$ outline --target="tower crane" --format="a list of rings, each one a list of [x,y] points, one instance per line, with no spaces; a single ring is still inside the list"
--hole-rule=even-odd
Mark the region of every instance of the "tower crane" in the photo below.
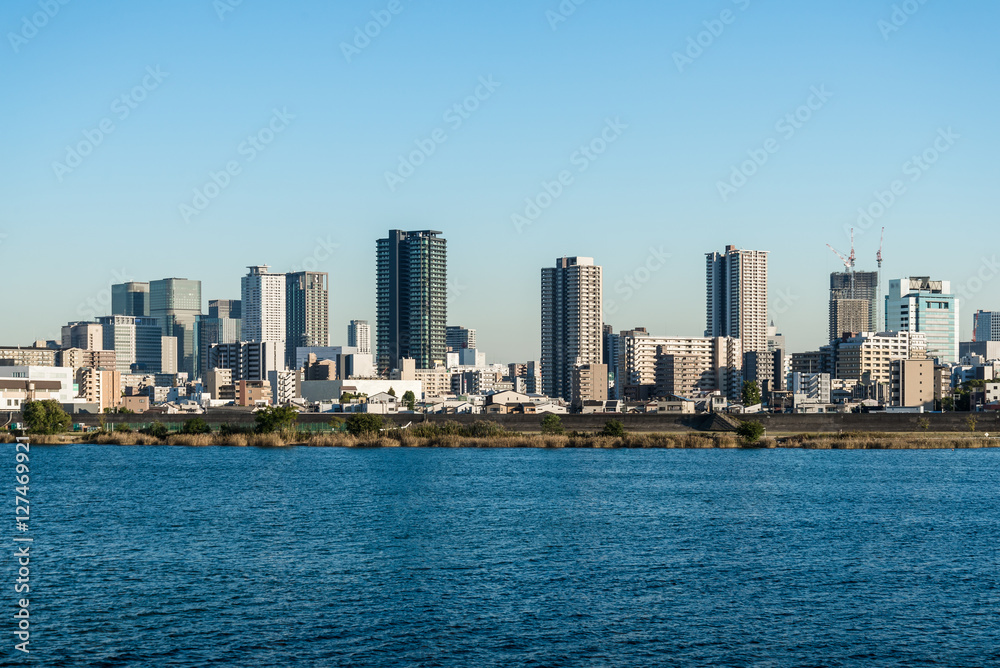
[[[883,291],[882,288],[882,266],[883,256],[882,252],[884,244],[884,234],[885,228],[882,226],[879,250],[877,253],[877,268],[878,274],[877,279],[879,300],[882,300]],[[879,305],[878,324],[878,329],[881,331],[883,325],[882,320],[882,304]]]
[[[856,257],[854,239],[854,230],[852,227],[851,232],[851,250],[849,256],[845,256],[837,250],[832,245],[827,244],[831,251],[838,256],[844,264],[845,268],[845,273],[848,273],[850,278],[850,298],[855,299],[856,290],[855,289],[855,273],[854,269],[856,262]]]

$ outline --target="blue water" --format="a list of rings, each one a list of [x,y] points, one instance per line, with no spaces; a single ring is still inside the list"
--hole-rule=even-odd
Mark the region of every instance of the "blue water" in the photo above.
[[[32,448],[32,664],[48,666],[673,666],[1000,666],[1000,451],[629,451],[268,449],[82,446]],[[3,665],[20,665],[26,658],[13,652],[12,620],[5,614]],[[13,470],[13,446],[3,446],[0,464]],[[2,556],[5,583],[13,581],[13,558]],[[13,589],[5,584],[7,610],[13,610]]]

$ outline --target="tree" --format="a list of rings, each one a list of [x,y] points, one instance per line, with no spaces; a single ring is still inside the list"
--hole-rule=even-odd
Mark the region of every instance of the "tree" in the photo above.
[[[744,381],[742,389],[742,402],[744,406],[752,406],[761,404],[762,399],[759,387],[756,381]]]
[[[746,444],[751,445],[756,444],[764,434],[765,428],[763,424],[758,421],[743,421],[736,430],[736,433]]]
[[[623,423],[618,420],[610,420],[605,423],[603,430],[600,435],[603,436],[616,437],[620,438],[625,436],[626,434]]]
[[[975,434],[978,422],[978,418],[974,415],[970,415],[966,420],[969,430]]]
[[[356,436],[363,436],[377,434],[384,428],[385,421],[382,415],[365,413],[354,413],[346,420],[346,427],[349,434]]]
[[[272,433],[276,431],[281,431],[292,427],[298,418],[298,412],[293,408],[289,406],[280,407],[274,406],[270,406],[262,409],[255,414],[256,431],[261,434]]]
[[[415,407],[416,398],[414,393],[410,390],[407,390],[404,394],[402,398],[403,403],[407,406],[408,410],[413,411]]]
[[[930,420],[927,418],[917,418],[917,424],[920,429],[924,431],[928,430],[930,426]]]
[[[390,387],[387,393],[388,394],[391,396],[395,397],[396,395],[396,393],[393,387]]]
[[[183,434],[206,434],[211,433],[212,429],[202,417],[194,417],[184,422],[181,432]]]
[[[49,399],[40,401],[31,401],[24,403],[21,410],[23,419],[30,433],[41,434],[56,434],[67,430],[73,425],[70,417],[56,400]]]
[[[559,415],[551,413],[544,416],[541,422],[542,433],[548,435],[555,435],[562,434],[564,430],[561,419]]]
[[[141,433],[161,439],[166,438],[169,433],[168,427],[162,423],[158,421],[154,422],[144,429],[140,429],[140,433]]]

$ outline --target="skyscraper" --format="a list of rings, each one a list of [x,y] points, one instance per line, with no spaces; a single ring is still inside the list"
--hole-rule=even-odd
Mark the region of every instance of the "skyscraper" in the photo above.
[[[280,341],[284,345],[286,334],[286,282],[284,274],[273,274],[268,272],[269,265],[249,266],[249,273],[241,279],[242,338],[247,341]]]
[[[940,364],[956,364],[959,359],[959,300],[951,291],[950,281],[931,281],[929,277],[913,277],[890,280],[888,293],[886,297],[886,330],[898,332],[923,332],[926,336],[926,353],[928,358],[937,359]]]
[[[289,368],[294,368],[297,347],[322,347],[329,346],[329,292],[328,273],[303,271],[286,275],[286,363]]]
[[[593,257],[564,257],[556,260],[556,266],[543,268],[541,274],[541,370],[543,394],[571,401],[573,388],[573,370],[576,365],[600,365],[602,361],[602,295],[602,268],[594,264]]]
[[[112,296],[112,315],[120,315],[141,317],[150,316],[150,284],[146,282],[130,282],[121,284],[115,284],[111,286]]]
[[[367,355],[371,355],[371,342],[370,327],[367,320],[351,320],[348,327],[348,347],[353,347],[357,349],[358,354]]]
[[[439,237],[441,232],[432,230],[412,231],[390,230],[388,237],[376,241],[377,279],[376,363],[378,371],[383,374],[400,367],[400,359],[413,358],[418,369],[434,368],[435,362],[445,363],[446,341],[446,240]]]
[[[446,329],[446,346],[449,351],[455,352],[465,349],[476,349],[476,330],[458,326],[448,326]]]
[[[195,318],[202,313],[201,281],[181,278],[169,278],[150,282],[150,315],[159,321],[163,335],[177,337],[177,370],[194,376],[197,364],[197,355],[195,333]]]
[[[209,366],[209,350],[212,344],[221,343],[236,343],[241,341],[242,329],[241,312],[241,300],[208,300],[208,315],[197,316],[195,327],[197,346],[199,352],[198,367],[196,371],[197,376],[203,378],[205,373],[211,370]]]
[[[116,370],[122,373],[159,373],[162,369],[162,357],[164,341],[170,338],[162,335],[161,325],[155,318],[112,315],[98,318],[98,322],[102,326],[104,350],[114,351],[116,356]]]
[[[730,244],[723,253],[707,253],[707,318],[706,337],[729,337],[741,339],[744,357],[749,353],[760,353],[755,356],[756,364],[750,365],[744,364],[744,375],[749,380],[756,380],[760,386],[764,380],[770,380],[773,371],[767,351],[768,338],[768,251],[740,250]]]
[[[838,339],[845,333],[874,332],[878,330],[878,290],[878,272],[835,272],[830,274],[830,304],[829,308],[830,320],[829,337],[831,341]]]
[[[979,310],[974,315],[974,327],[973,331],[974,335],[973,340],[976,342],[981,342],[1000,341],[1000,312],[990,312]]]

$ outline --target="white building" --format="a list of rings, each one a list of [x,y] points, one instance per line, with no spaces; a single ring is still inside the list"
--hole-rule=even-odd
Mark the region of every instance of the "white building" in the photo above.
[[[0,411],[19,411],[23,403],[27,401],[55,400],[62,404],[74,404],[78,393],[75,386],[74,369],[69,367],[23,366],[0,366]]]
[[[707,314],[706,337],[728,337],[740,339],[743,353],[753,352],[762,353],[757,357],[758,369],[744,369],[745,377],[760,381],[770,379],[773,372],[768,356],[764,354],[768,349],[768,251],[740,250],[730,244],[723,253],[707,253]]]
[[[246,341],[280,341],[283,355],[286,341],[286,278],[284,274],[273,274],[268,272],[269,267],[265,265],[248,267],[250,272],[241,279],[242,338]]]
[[[356,348],[357,354],[367,355],[371,355],[371,340],[370,327],[367,320],[351,320],[348,326],[348,347]]]
[[[541,370],[543,393],[549,396],[561,398],[567,401],[572,400],[573,370],[577,364],[601,364],[603,347],[603,304],[602,267],[595,265],[592,257],[564,257],[556,260],[556,266],[543,268],[541,278]]]
[[[301,384],[301,396],[309,402],[338,402],[344,393],[365,395],[370,397],[384,392],[388,393],[391,388],[396,396],[401,400],[406,391],[413,391],[415,400],[420,401],[423,397],[423,390],[421,381],[405,380],[364,380],[304,381]]]

